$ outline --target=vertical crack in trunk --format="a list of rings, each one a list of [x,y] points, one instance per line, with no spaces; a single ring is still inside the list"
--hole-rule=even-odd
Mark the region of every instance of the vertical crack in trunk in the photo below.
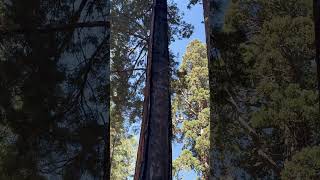
[[[139,146],[136,165],[135,175],[134,180],[171,180],[172,178],[171,155],[171,114],[170,91],[170,68],[168,44],[167,0],[154,0],[153,5],[153,9],[151,25],[151,30],[147,68],[147,79],[145,91],[145,95],[143,115]]]

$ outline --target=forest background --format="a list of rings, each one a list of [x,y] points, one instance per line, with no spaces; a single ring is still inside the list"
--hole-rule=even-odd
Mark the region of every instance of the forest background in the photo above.
[[[315,31],[314,14],[319,14],[319,7],[311,0],[210,0],[212,6],[204,6],[204,13],[201,0],[180,1],[168,1],[168,12],[170,51],[171,89],[174,155],[173,159],[173,175],[175,179],[208,179],[213,178],[234,179],[320,179],[319,91],[317,86],[320,66],[315,63]],[[7,0],[0,3],[0,179],[68,179],[75,180],[82,179],[132,179],[134,168],[145,92],[146,68],[152,6],[152,0],[102,0],[67,0],[63,1],[47,0]],[[206,32],[202,21],[206,22]],[[203,13],[209,17],[203,19]]]

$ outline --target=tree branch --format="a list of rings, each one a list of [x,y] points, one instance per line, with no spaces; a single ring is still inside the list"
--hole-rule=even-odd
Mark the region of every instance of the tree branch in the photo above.
[[[260,146],[261,142],[261,139],[259,135],[255,130],[255,129],[250,126],[244,119],[241,115],[241,111],[239,107],[232,96],[232,95],[226,87],[225,88],[225,89],[228,94],[230,98],[230,101],[229,101],[236,109],[239,115],[239,116],[238,120],[241,125],[252,135],[255,140],[257,145],[258,145],[258,154],[266,160],[273,168],[277,173],[280,173],[281,169],[271,157],[265,152],[264,152]]]
[[[108,21],[96,21],[92,22],[82,22],[71,24],[67,24],[51,25],[47,25],[42,27],[34,28],[19,28],[5,29],[1,29],[0,32],[1,35],[16,34],[20,34],[32,32],[43,33],[47,33],[59,31],[69,31],[75,28],[86,28],[103,27],[110,28],[110,22]]]
[[[111,71],[111,73],[120,73],[125,72],[138,71],[146,71],[146,68],[133,68],[135,69],[131,69],[119,70]]]

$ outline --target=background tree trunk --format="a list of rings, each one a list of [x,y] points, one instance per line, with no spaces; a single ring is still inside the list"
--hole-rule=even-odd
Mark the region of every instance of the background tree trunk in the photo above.
[[[214,46],[214,31],[216,27],[214,25],[214,15],[216,10],[217,4],[214,0],[203,0],[203,5],[205,28],[206,40],[207,48],[207,52],[209,75],[210,103],[210,148],[209,161],[210,167],[209,174],[209,179],[214,179],[226,176],[223,157],[223,148],[221,140],[222,136],[218,135],[223,127],[221,120],[221,115],[218,104],[222,101],[223,96],[217,95],[222,91],[218,90],[219,88],[219,72],[221,71],[214,72],[215,67],[214,67],[218,60],[217,54],[217,50]]]
[[[320,110],[320,0],[313,0],[314,17],[315,29],[315,38],[316,52],[316,56],[315,60],[317,65],[317,76],[318,84],[319,104],[319,112]]]
[[[171,154],[171,118],[170,87],[169,79],[170,75],[170,69],[168,45],[168,33],[167,10],[167,0],[154,0],[153,9],[150,40],[149,48],[147,74],[147,81],[146,85],[143,115],[142,125],[135,174],[135,180],[140,180],[144,179],[153,180],[168,180],[172,179]]]

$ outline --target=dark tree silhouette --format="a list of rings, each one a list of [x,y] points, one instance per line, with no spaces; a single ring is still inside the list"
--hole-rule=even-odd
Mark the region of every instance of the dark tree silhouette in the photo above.
[[[110,174],[109,151],[109,54],[110,24],[107,18],[109,14],[109,2],[100,0],[55,1],[51,0],[33,0],[29,1],[17,0],[12,0],[2,4],[2,12],[0,32],[1,36],[0,85],[0,125],[2,137],[0,144],[4,147],[1,156],[0,178],[5,179],[48,179],[52,178],[75,179],[109,179]]]
[[[314,19],[315,27],[315,37],[316,55],[315,59],[317,66],[317,78],[318,84],[319,102],[319,113],[320,111],[320,1],[318,0],[313,0]]]

